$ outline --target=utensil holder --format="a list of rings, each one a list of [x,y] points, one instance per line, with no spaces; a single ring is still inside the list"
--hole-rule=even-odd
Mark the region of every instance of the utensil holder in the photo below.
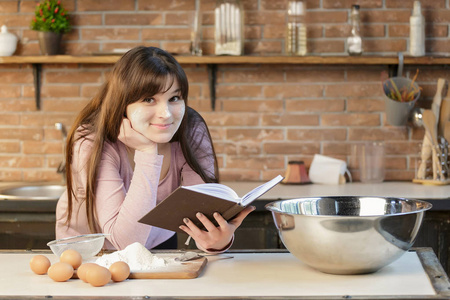
[[[431,144],[423,144],[421,147],[421,152],[419,156],[416,160],[415,174],[415,178],[413,180],[414,183],[418,183],[432,185],[445,185],[450,184],[450,161],[448,155],[448,143],[443,143],[441,141],[438,145],[434,146]]]
[[[387,121],[390,125],[397,126],[401,126],[406,125],[407,122],[415,105],[416,102],[420,96],[420,90],[418,84],[410,79],[403,77],[394,77],[388,79],[383,82],[383,89],[385,97],[385,105],[386,117]],[[417,90],[414,95],[414,99],[410,101],[406,102],[402,102],[391,98],[390,95],[393,90],[399,90],[397,91],[405,90],[410,91]]]

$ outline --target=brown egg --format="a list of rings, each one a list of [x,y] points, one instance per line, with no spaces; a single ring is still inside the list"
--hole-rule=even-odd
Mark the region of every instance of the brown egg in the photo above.
[[[45,256],[41,255],[34,255],[30,261],[30,267],[33,272],[39,275],[41,275],[46,274],[51,264],[49,259]]]
[[[83,263],[77,270],[77,274],[78,278],[87,283],[88,282],[86,276],[87,271],[91,268],[97,266],[99,266],[95,263]]]
[[[130,273],[130,269],[129,265],[125,262],[122,261],[118,261],[114,263],[108,268],[111,273],[112,280],[116,282],[119,282],[124,280],[127,279]]]
[[[63,252],[60,257],[60,261],[63,262],[70,263],[68,264],[72,265],[73,269],[77,269],[82,263],[82,256],[77,251],[72,249],[68,249]]]
[[[69,264],[64,262],[57,262],[50,266],[49,270],[48,268],[48,273],[49,277],[55,281],[60,282],[66,281],[72,277],[74,272],[74,271],[73,267]]]
[[[96,287],[104,286],[106,284],[111,281],[111,275],[110,271],[106,268],[98,265],[99,266],[94,266],[90,268],[87,270],[86,275],[87,282]]]

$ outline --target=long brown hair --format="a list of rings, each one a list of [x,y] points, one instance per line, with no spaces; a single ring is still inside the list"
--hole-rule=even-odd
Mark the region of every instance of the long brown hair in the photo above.
[[[95,232],[95,199],[98,168],[101,159],[104,141],[117,142],[121,124],[128,105],[148,96],[153,96],[161,92],[165,92],[167,80],[177,81],[180,87],[181,95],[187,107],[185,114],[178,130],[171,141],[178,141],[187,162],[194,171],[200,175],[205,182],[219,182],[217,161],[210,134],[206,127],[207,137],[211,143],[212,152],[208,155],[214,156],[214,174],[207,174],[198,162],[199,158],[195,151],[197,147],[190,138],[190,130],[201,124],[206,125],[202,117],[191,108],[187,106],[189,86],[185,72],[176,60],[168,53],[158,48],[141,46],[132,49],[122,56],[115,65],[109,77],[97,94],[84,108],[77,117],[68,135],[66,151],[66,166],[68,201],[67,224],[70,220],[72,213],[72,205],[75,196],[72,169],[74,150],[74,144],[81,139],[91,139],[93,145],[90,155],[86,163],[87,177],[85,196],[87,221],[91,232]]]

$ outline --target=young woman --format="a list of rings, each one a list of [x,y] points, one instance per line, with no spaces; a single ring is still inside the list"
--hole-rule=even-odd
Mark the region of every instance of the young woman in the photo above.
[[[152,47],[136,47],[125,54],[115,65],[107,81],[97,94],[79,114],[68,137],[66,157],[67,163],[67,190],[58,201],[56,213],[56,238],[99,232],[110,234],[107,238],[105,248],[120,250],[134,242],[140,242],[149,249],[160,247],[174,248],[174,232],[142,224],[137,221],[179,186],[215,182],[219,182],[217,162],[209,131],[202,117],[188,106],[188,81],[183,69],[171,55],[160,49]],[[214,217],[219,227],[199,212],[197,216],[204,226],[203,230],[194,225],[188,218],[180,228],[194,239],[199,249],[211,252],[226,251],[231,245],[235,230],[255,207],[248,207],[229,223],[216,213]]]

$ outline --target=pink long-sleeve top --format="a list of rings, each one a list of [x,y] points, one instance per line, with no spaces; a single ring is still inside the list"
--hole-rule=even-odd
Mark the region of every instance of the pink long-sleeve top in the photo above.
[[[154,247],[165,241],[172,236],[174,232],[140,223],[138,221],[157,204],[164,199],[180,185],[190,185],[204,183],[203,179],[187,164],[178,141],[171,143],[171,155],[170,168],[166,176],[159,182],[163,156],[136,151],[134,156],[135,166],[134,172],[130,165],[126,147],[122,142],[118,141],[114,143],[105,142],[98,174],[95,206],[97,227],[102,233],[110,234],[105,243],[105,249],[120,250],[132,243],[139,242],[149,249]],[[66,224],[68,205],[67,190],[59,199],[56,210],[56,239],[72,236],[91,233],[89,229],[85,210],[86,172],[85,164],[91,152],[92,142],[87,139],[81,139],[74,144],[74,155],[72,165],[72,171],[76,196],[73,200],[73,209],[69,225]],[[200,164],[207,173],[214,174],[214,163],[211,144],[204,125],[199,125],[192,133],[192,139],[197,145],[194,150]]]

